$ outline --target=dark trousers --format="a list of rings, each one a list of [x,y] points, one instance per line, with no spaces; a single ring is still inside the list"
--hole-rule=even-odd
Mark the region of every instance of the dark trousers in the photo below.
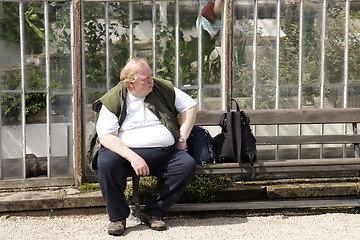
[[[155,176],[158,178],[157,193],[157,198],[145,206],[144,212],[149,215],[161,217],[164,217],[168,208],[176,202],[181,196],[186,186],[192,179],[195,173],[196,163],[194,159],[186,152],[178,149],[174,146],[164,148],[138,148],[132,149],[145,160],[149,167],[151,176]],[[102,148],[99,152],[98,159],[98,175],[100,187],[107,204],[107,210],[110,221],[118,221],[127,218],[130,213],[130,209],[126,201],[124,192],[127,184],[127,177],[135,175],[134,170],[129,162],[117,154],[111,151],[106,148]]]

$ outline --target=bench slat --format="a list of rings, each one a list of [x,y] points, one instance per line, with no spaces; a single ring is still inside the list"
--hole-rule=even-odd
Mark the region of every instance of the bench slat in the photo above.
[[[327,124],[334,123],[351,123],[360,121],[360,109],[356,108],[350,108],[346,109],[290,109],[268,110],[245,110],[249,117],[252,125],[263,125],[286,124],[319,124],[323,123]],[[199,111],[197,115],[196,124],[201,125],[207,125],[214,126],[218,125],[222,114],[226,111],[222,110],[207,110],[205,111]]]
[[[281,200],[259,201],[248,201],[226,202],[204,203],[191,203],[175,204],[168,210],[172,212],[179,211],[200,211],[233,210],[266,209],[271,209],[304,208],[313,208],[320,207],[322,208],[327,207],[331,208],[346,207],[360,207],[360,201],[357,199],[343,199],[337,200],[329,199],[325,199],[317,200],[319,199],[301,200],[297,199],[296,201],[292,200]]]
[[[309,144],[345,144],[360,143],[360,135],[304,135],[300,136],[256,136],[257,145],[291,145],[304,144],[302,145]]]
[[[340,165],[333,165],[311,166],[293,166],[287,167],[283,166],[275,167],[255,167],[255,174],[260,173],[274,173],[305,172],[313,172],[336,171],[360,171],[360,164],[356,164],[348,165],[338,164]],[[233,168],[225,169],[227,168],[207,169],[197,169],[196,174],[200,175],[204,175],[213,174],[211,175],[220,174],[252,174],[253,170],[248,167],[241,167],[243,168],[236,167],[238,168]]]
[[[350,170],[360,170],[360,159],[356,158],[330,158],[328,159],[309,159],[275,160],[259,160],[254,164],[255,172],[289,172],[294,171],[298,172],[309,171],[332,171],[337,170],[341,171]],[[246,163],[240,168],[238,163],[217,163],[215,164],[198,165],[196,172],[196,174],[229,174],[250,173],[253,171]]]

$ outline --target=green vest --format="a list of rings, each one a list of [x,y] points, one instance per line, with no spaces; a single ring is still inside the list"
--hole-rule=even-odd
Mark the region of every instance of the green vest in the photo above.
[[[169,81],[154,77],[154,85],[153,89],[145,98],[144,103],[146,107],[150,110],[157,116],[160,121],[173,135],[176,142],[180,135],[179,130],[179,121],[177,117],[178,113],[175,106],[175,93],[174,89],[173,84]],[[103,104],[110,111],[119,117],[119,125],[121,125],[125,119],[126,115],[126,97],[127,91],[125,85],[120,81],[115,87],[111,89],[104,95],[93,103],[93,110],[98,112]]]

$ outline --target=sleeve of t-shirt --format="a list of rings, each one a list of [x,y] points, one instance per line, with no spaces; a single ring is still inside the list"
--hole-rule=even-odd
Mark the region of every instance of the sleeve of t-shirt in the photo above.
[[[110,111],[103,105],[102,106],[99,113],[98,119],[96,125],[96,130],[99,137],[101,137],[105,135],[113,132],[119,129],[119,125],[118,118],[115,114]]]
[[[181,90],[177,88],[174,87],[175,93],[175,106],[178,112],[182,113],[189,109],[193,107],[197,104],[197,102],[187,94]]]

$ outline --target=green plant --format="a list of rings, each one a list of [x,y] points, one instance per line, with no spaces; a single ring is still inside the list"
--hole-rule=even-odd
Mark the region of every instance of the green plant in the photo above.
[[[104,18],[104,6],[98,3],[94,4],[86,3],[84,9],[84,22],[85,34],[84,38],[85,42],[85,71],[87,85],[94,88],[104,86],[106,82],[105,48],[106,40],[106,29],[105,22],[100,20]],[[110,11],[117,13],[114,16],[110,16],[109,35],[111,37],[109,40],[111,52],[110,61],[111,65],[110,70],[110,78],[114,86],[119,80],[120,70],[125,64],[129,57],[129,51],[128,47],[129,37],[129,12],[127,3],[116,2],[109,5]],[[117,29],[123,28],[125,32],[121,33]]]
[[[20,93],[8,93],[3,95],[2,99],[2,112],[4,119],[5,124],[17,124],[21,121],[22,117],[21,110],[22,112],[21,105],[22,100]],[[31,116],[35,114],[46,107],[46,93],[38,92],[29,92],[25,94],[25,114],[27,119]],[[41,89],[45,88],[45,82],[39,68],[33,68],[26,73],[26,79],[28,79],[28,89]],[[20,71],[11,71],[3,76],[2,88],[12,90],[19,89],[21,81],[21,75]]]
[[[100,187],[98,183],[86,183],[82,184],[82,185],[78,187],[78,190],[81,192],[91,192],[100,190]]]
[[[225,187],[228,186],[231,180],[228,176],[224,175],[196,175],[193,180],[186,188],[181,199],[177,202],[213,202],[215,199],[215,193],[221,190]],[[156,193],[157,179],[154,177],[141,177],[139,187],[139,198],[142,203],[146,203],[156,198]],[[126,198],[131,202],[132,194],[132,184],[129,184],[125,192]]]
[[[41,3],[30,3],[24,5],[24,33],[26,37],[25,45],[25,49],[27,54],[38,54],[42,52],[44,45],[44,41],[45,37],[44,30],[43,7]],[[6,40],[12,42],[20,43],[20,38],[19,5],[17,2],[1,2],[0,7],[0,23],[1,29],[0,34],[1,38]]]
[[[187,186],[183,195],[179,202],[213,202],[215,199],[215,193],[225,188],[230,184],[231,180],[228,175],[196,175],[191,183]]]
[[[157,71],[157,76],[170,81],[174,81],[175,77],[175,69],[176,47],[175,30],[170,31],[166,26],[159,24],[160,26],[157,30],[157,43],[158,54],[162,57],[158,58],[158,62],[161,67]],[[180,77],[180,81],[183,86],[188,84],[195,85],[197,80],[199,67],[198,62],[198,45],[199,41],[198,37],[190,36],[190,40],[186,40],[182,30],[179,30],[179,47]],[[202,74],[203,84],[216,84],[220,82],[221,64],[220,54],[213,54],[215,50],[217,35],[213,38],[205,31],[203,31],[202,45],[203,63]],[[161,39],[166,39],[166,46],[160,45]]]

